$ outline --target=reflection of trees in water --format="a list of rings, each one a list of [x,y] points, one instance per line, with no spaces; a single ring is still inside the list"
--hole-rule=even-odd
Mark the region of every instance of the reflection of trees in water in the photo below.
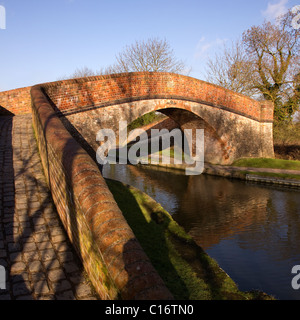
[[[206,249],[218,243],[225,238],[231,237],[242,232],[253,224],[260,224],[264,222],[266,218],[266,207],[268,191],[258,192],[253,188],[245,187],[244,183],[223,178],[215,178],[203,175],[201,178],[197,177],[190,177],[188,188],[184,194],[181,203],[180,211],[185,212],[184,216],[180,215],[180,224],[184,224],[185,216],[187,214],[191,215],[190,220],[195,219],[190,226],[189,232],[202,247]]]
[[[218,243],[223,239],[235,236],[240,247],[244,249],[259,250],[265,250],[277,260],[284,260],[300,253],[299,241],[300,237],[300,201],[299,192],[290,190],[282,190],[269,188],[256,185],[246,185],[244,182],[234,181],[226,179],[210,179],[210,177],[203,176],[201,180],[197,177],[193,182],[194,177],[190,177],[188,189],[184,194],[183,200],[179,211],[187,213],[191,210],[196,222],[190,226],[189,232],[202,247],[206,249]],[[183,214],[179,223],[183,225],[185,218]],[[198,214],[201,218],[197,219],[195,210],[198,210]]]
[[[299,192],[295,191],[286,191],[272,190],[267,205],[267,212],[266,221],[262,224],[250,229],[248,234],[240,234],[238,238],[241,248],[255,250],[266,250],[273,258],[275,260],[279,261],[289,259],[298,255],[300,255],[300,201]]]
[[[195,176],[187,176],[154,168],[139,166],[128,166],[126,170],[130,172],[132,181],[141,179],[145,193],[156,194],[155,188],[162,190],[175,196],[178,204],[173,218],[191,234],[200,246],[207,249],[219,243],[222,239],[235,237],[238,244],[242,249],[259,250],[265,250],[277,260],[282,260],[300,254],[299,242],[300,238],[300,202],[299,191],[277,189],[253,184],[251,185],[241,181],[205,175]]]

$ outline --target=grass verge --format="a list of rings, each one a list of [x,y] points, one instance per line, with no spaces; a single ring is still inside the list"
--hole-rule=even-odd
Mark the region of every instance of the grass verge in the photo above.
[[[232,166],[242,167],[263,168],[281,169],[288,170],[300,170],[300,161],[294,160],[273,159],[271,158],[243,158],[245,159],[240,159],[232,163]]]
[[[175,299],[186,300],[236,300],[271,299],[273,298],[261,292],[256,291],[250,292],[243,292],[239,291],[237,286],[231,278],[220,268],[216,261],[207,255],[179,225],[175,222],[167,211],[162,208],[163,207],[146,194],[135,188],[113,180],[107,179],[107,184],[123,214],[153,265],[158,272],[173,295]]]

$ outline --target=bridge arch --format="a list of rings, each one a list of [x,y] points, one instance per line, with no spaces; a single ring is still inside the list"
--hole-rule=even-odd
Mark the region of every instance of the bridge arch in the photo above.
[[[140,114],[132,114],[129,116],[125,116],[125,119],[130,121],[130,123],[142,116],[154,111],[157,111],[163,114],[175,122],[175,126],[168,127],[167,129],[171,130],[178,127],[183,133],[185,129],[191,129],[193,133],[193,137],[195,138],[195,129],[204,129],[205,141],[204,149],[205,151],[205,160],[210,163],[227,163],[227,161],[230,157],[226,148],[226,142],[219,136],[218,131],[208,122],[209,118],[204,115],[201,117],[196,113],[194,111],[188,110],[188,106],[186,102],[178,100],[177,101],[171,100],[164,101],[160,100],[161,101],[147,101],[146,107],[141,108],[136,103],[130,107],[134,109],[142,110]],[[188,147],[195,155],[195,143]],[[158,127],[163,130],[163,124]]]
[[[273,104],[266,102],[259,102],[215,85],[189,77],[168,73],[137,72],[76,79],[56,82],[42,85],[58,114],[69,123],[71,127],[91,145],[95,151],[100,146],[95,140],[97,132],[104,128],[112,128],[117,132],[119,120],[125,120],[129,123],[144,114],[152,111],[159,110],[167,115],[179,124],[181,128],[205,129],[206,145],[205,161],[217,164],[231,164],[236,158],[247,157],[274,157],[272,127],[273,119]]]

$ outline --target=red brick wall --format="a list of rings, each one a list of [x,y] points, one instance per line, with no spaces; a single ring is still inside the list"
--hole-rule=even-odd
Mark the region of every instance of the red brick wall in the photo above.
[[[76,249],[93,284],[102,299],[172,299],[172,296],[153,267],[139,244],[117,205],[104,180],[96,164],[67,131],[55,113],[44,94],[41,86],[34,86],[31,91],[32,99],[33,123],[38,141],[38,145],[47,181],[51,190],[54,202],[62,221],[71,241]]]
[[[0,116],[2,115],[13,114],[17,115],[18,114],[26,114],[31,113],[31,100],[30,91],[31,87],[24,87],[26,88],[15,89],[13,90],[0,92]]]
[[[197,79],[176,74],[164,73],[126,73],[117,75],[100,76],[52,82],[43,84],[43,88],[59,109],[64,112],[82,108],[138,100],[143,98],[147,99],[154,98],[176,98],[185,99],[191,101],[201,102],[246,116],[259,121],[268,122],[273,121],[273,104],[266,102],[259,102],[220,87]],[[15,114],[23,114],[31,112],[30,87],[0,92],[0,115],[9,112]]]
[[[177,99],[199,102],[230,111],[243,115],[252,119],[260,121],[262,116],[261,107],[261,103],[257,101],[217,86],[197,79],[176,74],[164,73],[124,73],[119,74],[76,79],[43,84],[43,87],[50,98],[62,112],[77,110],[83,108],[113,104],[144,99],[163,98]],[[273,120],[273,110],[272,105],[268,105],[269,112],[264,112],[263,116],[263,120],[269,122]]]

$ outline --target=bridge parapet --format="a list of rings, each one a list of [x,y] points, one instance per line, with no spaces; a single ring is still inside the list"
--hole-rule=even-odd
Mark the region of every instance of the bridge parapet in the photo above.
[[[172,299],[172,296],[155,270],[131,230],[108,188],[96,164],[67,131],[60,120],[56,115],[47,98],[44,94],[42,86],[36,86],[31,89],[32,102],[33,122],[43,166],[47,181],[50,188],[55,205],[70,239],[82,260],[85,268],[95,288],[102,299],[168,299]]]
[[[43,84],[45,91],[49,97],[63,114],[68,114],[72,112],[104,106],[149,99],[174,99],[190,101],[212,106],[224,110],[230,111],[257,121],[269,122],[273,121],[273,112],[261,112],[265,108],[265,104],[245,96],[212,84],[190,77],[176,74],[166,73],[136,72],[138,73],[125,73],[91,77],[60,81]]]
[[[4,91],[0,92],[0,116],[2,115],[27,114],[31,113],[31,100],[30,91],[31,87],[24,87],[26,88],[22,88],[6,91]]]
[[[52,101],[55,103],[60,112],[65,113],[111,104],[149,99],[162,98],[178,99],[192,101],[202,103],[239,114],[261,122],[273,122],[273,103],[265,101],[260,102],[221,87],[193,78],[181,75],[169,73],[160,73],[138,72],[136,73],[126,73],[82,78],[43,83],[43,88]],[[30,91],[31,87],[22,88],[0,92],[0,115],[9,112],[13,114],[22,114],[31,113],[31,100]]]

